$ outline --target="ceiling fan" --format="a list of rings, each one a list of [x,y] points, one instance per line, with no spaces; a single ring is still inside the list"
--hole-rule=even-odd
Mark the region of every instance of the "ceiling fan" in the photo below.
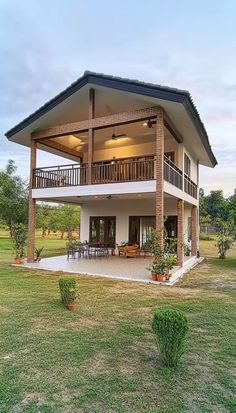
[[[111,137],[112,140],[116,140],[124,137],[127,137],[127,134],[123,133],[124,134],[115,134],[114,131]]]

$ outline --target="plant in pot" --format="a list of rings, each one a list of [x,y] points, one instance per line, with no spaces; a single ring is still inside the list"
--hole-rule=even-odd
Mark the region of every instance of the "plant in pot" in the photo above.
[[[167,267],[165,258],[164,256],[155,257],[155,259],[154,260],[148,269],[151,271],[152,276],[152,280],[161,282],[165,281],[165,276],[167,271]]]
[[[24,224],[20,223],[12,225],[11,230],[11,237],[13,248],[15,251],[15,262],[16,264],[20,264],[23,262],[24,252],[25,247],[27,238],[27,230]]]
[[[170,271],[173,267],[175,264],[176,266],[177,261],[175,256],[170,254],[167,254],[165,258],[167,270],[166,275],[166,280],[169,280],[171,276]]]
[[[39,262],[41,259],[41,254],[44,248],[45,247],[41,247],[39,248],[35,248],[35,257],[34,261],[37,262]]]
[[[67,308],[72,311],[76,308],[76,300],[78,296],[78,288],[76,280],[73,278],[66,277],[68,278],[63,278],[59,279],[59,285],[61,296],[61,300],[64,305],[66,305]]]

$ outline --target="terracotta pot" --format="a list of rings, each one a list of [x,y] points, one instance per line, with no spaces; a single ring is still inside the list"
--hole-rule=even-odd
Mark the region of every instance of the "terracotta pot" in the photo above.
[[[151,276],[152,277],[152,281],[157,281],[157,274],[156,273],[152,273]]]
[[[67,306],[68,310],[73,311],[74,311],[76,307],[76,303],[67,303]]]
[[[19,265],[23,263],[23,259],[21,258],[15,258],[15,264]]]
[[[166,278],[165,275],[161,274],[157,274],[157,281],[161,282],[165,281]]]

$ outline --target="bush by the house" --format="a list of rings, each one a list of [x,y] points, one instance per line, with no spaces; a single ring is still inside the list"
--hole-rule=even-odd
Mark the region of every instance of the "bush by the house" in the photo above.
[[[61,296],[61,300],[63,304],[67,305],[73,303],[75,303],[77,297],[78,291],[77,283],[75,279],[73,278],[68,278],[60,278],[59,281],[59,285]]]
[[[156,339],[157,345],[159,349],[161,360],[164,366],[169,367],[175,367],[184,351],[184,344],[185,338],[188,328],[188,323],[187,318],[183,312],[177,310],[171,309],[160,309],[155,311],[153,315],[152,326],[154,334]]]

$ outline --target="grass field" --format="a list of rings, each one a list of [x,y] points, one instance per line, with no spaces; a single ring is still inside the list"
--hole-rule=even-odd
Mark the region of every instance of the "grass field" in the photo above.
[[[217,260],[214,241],[202,241],[201,252],[211,257],[184,277],[181,282],[172,288],[130,283],[94,278],[79,277],[80,293],[78,306],[75,312],[68,312],[60,303],[58,289],[58,278],[60,274],[26,270],[9,266],[12,259],[9,240],[3,233],[0,242],[0,309],[1,313],[0,346],[0,413],[85,413],[89,412],[144,413],[220,413],[236,411],[235,390],[235,332],[236,306],[235,302],[236,248],[232,250],[225,261]],[[174,370],[161,367],[150,324],[153,309],[161,306],[169,306],[186,311],[190,325],[186,352],[178,368]],[[44,243],[44,256],[64,253],[65,241],[53,238],[41,240],[37,237],[37,243]]]

